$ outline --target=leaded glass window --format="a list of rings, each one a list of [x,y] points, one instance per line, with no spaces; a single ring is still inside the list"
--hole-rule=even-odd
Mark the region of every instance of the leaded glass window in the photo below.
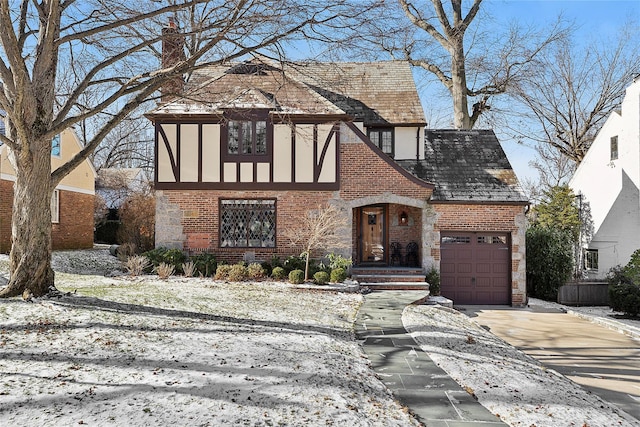
[[[228,129],[227,150],[228,154],[259,155],[265,155],[267,152],[267,126],[266,121],[250,121],[230,120],[228,123]]]
[[[275,247],[276,221],[275,200],[248,200],[241,199],[237,200],[221,200],[220,225],[220,243],[221,247]]]

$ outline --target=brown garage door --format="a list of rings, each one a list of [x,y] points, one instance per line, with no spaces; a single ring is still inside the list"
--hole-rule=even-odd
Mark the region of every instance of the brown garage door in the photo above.
[[[441,291],[442,295],[453,300],[454,304],[511,304],[510,283],[510,262],[509,239],[508,234],[494,233],[441,233]]]

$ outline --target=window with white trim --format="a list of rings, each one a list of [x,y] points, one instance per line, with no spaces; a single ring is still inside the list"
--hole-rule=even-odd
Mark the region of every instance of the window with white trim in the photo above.
[[[585,249],[583,258],[584,262],[584,268],[587,270],[598,271],[598,249]]]
[[[276,201],[269,199],[234,199],[230,200],[221,200],[220,205],[220,247],[244,247],[248,248],[259,247],[275,247],[276,229]]]
[[[52,140],[52,147],[51,152],[52,156],[60,157],[61,153],[61,148],[60,135],[55,135]]]
[[[59,190],[55,189],[53,193],[51,199],[51,219],[52,223],[59,223]]]

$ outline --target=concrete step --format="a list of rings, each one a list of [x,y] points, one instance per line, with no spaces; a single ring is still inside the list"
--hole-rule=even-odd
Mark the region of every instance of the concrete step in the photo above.
[[[421,281],[423,282],[360,282],[361,289],[366,287],[372,290],[423,290],[428,292],[429,286],[427,282]]]
[[[424,282],[425,276],[424,274],[376,274],[370,272],[365,274],[352,274],[352,277],[360,282],[380,283],[385,282]]]

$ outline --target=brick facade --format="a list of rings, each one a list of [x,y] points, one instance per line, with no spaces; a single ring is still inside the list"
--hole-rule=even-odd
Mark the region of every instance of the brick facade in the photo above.
[[[255,255],[255,259],[268,260],[274,256],[283,257],[300,254],[301,248],[294,248],[284,236],[284,231],[295,227],[298,219],[311,209],[329,202],[343,209],[349,217],[352,231],[352,243],[351,256],[357,261],[359,208],[371,205],[385,205],[387,214],[387,243],[398,242],[403,248],[403,256],[407,243],[414,241],[419,244],[421,264],[425,268],[439,268],[440,252],[440,231],[488,231],[509,233],[511,239],[512,277],[512,303],[519,306],[526,302],[524,259],[524,205],[454,204],[434,204],[428,203],[434,187],[412,177],[384,157],[378,150],[363,142],[342,142],[340,146],[340,191],[297,191],[167,190],[157,191],[156,246],[178,247],[188,252],[212,252],[220,259],[230,262],[242,260],[247,252]],[[276,199],[276,248],[219,248],[218,221],[219,200],[225,198],[254,199]],[[400,215],[404,211],[407,215],[407,225],[400,224]]]
[[[93,238],[94,220],[93,216],[94,206],[94,195],[59,190],[59,222],[52,224],[52,241],[54,250],[71,249],[84,249],[93,247]],[[7,253],[11,250],[11,222],[13,199],[13,182],[8,180],[0,180],[0,252]]]

